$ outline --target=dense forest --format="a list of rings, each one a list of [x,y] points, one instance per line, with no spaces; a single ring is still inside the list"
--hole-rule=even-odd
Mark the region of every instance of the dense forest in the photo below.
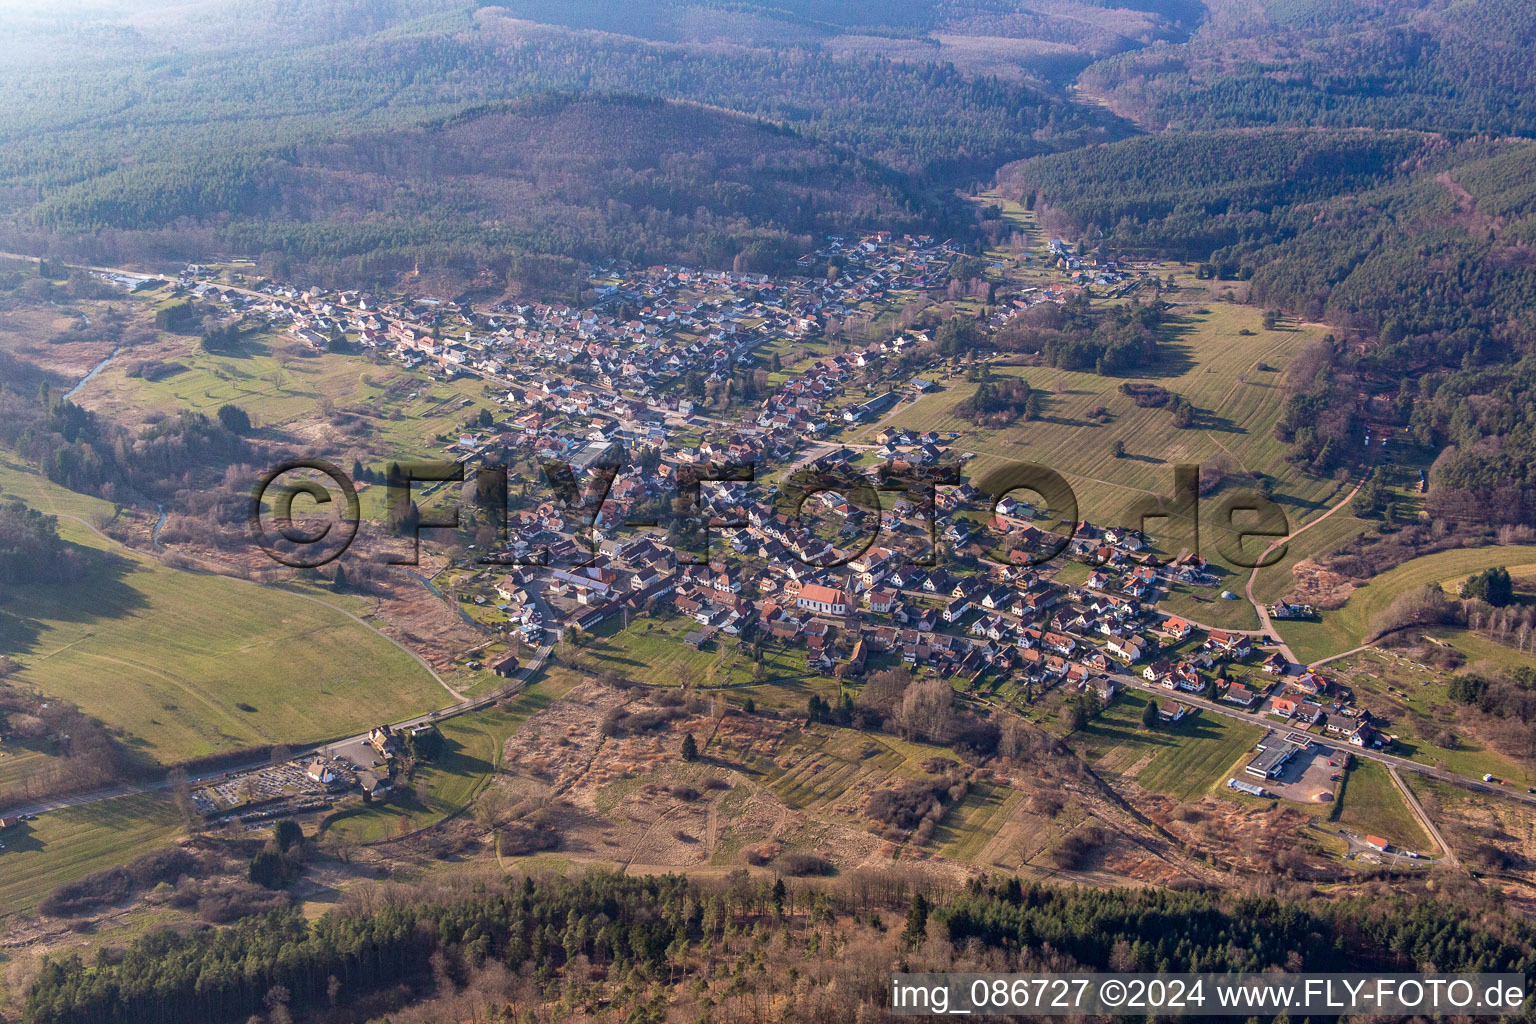
[[[1425,161],[1449,146],[1413,132],[1360,133],[1280,130],[1271,132],[1231,131],[1168,133],[1137,137],[1114,144],[1034,158],[1002,168],[997,178],[1004,193],[1020,201],[1034,200],[1034,208],[1048,227],[1098,239],[1117,250],[1166,254],[1202,261],[1222,247],[1273,241],[1295,228],[1284,217],[1296,205],[1386,184],[1397,177],[1405,160]],[[1236,276],[1236,265],[1221,276]]]
[[[527,23],[466,9],[389,19],[390,29],[329,41],[325,33],[284,47],[221,46],[85,61],[59,68],[22,65],[0,74],[12,102],[0,117],[0,203],[14,219],[0,228],[0,246],[31,251],[47,249],[104,262],[187,259],[211,252],[277,253],[328,280],[382,279],[416,265],[462,269],[496,259],[519,279],[562,281],[558,258],[613,256],[784,268],[814,234],[881,224],[947,233],[966,224],[939,185],[969,184],[1010,159],[1125,135],[1125,123],[1032,83],[964,72],[947,60],[895,61],[878,50],[839,54],[799,49],[660,45],[628,37],[527,29]],[[685,107],[612,100],[618,95],[695,104]]]
[[[1536,30],[1536,8],[1525,0],[1394,0],[1360,3],[1307,0],[1206,0],[1211,17],[1187,43],[1146,48],[1111,57],[1086,70],[1078,82],[1092,93],[1105,96],[1113,108],[1155,127],[1195,128],[1290,125],[1419,129],[1440,132],[1484,131],[1528,136],[1536,132],[1536,82],[1526,46]]]
[[[517,253],[559,254],[586,260],[677,261],[747,270],[783,270],[824,234],[886,229],[951,233],[965,230],[966,217],[956,202],[914,192],[902,176],[840,146],[807,139],[791,129],[699,107],[637,98],[546,95],[500,107],[477,109],[432,125],[277,149],[263,155],[127,170],[55,193],[35,213],[47,228],[67,232],[89,228],[151,233],[183,221],[218,225],[222,237],[244,252],[269,255],[279,274],[293,266],[333,266],[342,283],[423,264],[520,277]]]
[[[1069,969],[1172,971],[1354,970],[1531,971],[1536,965],[1529,923],[1434,901],[1350,900],[1334,903],[1157,890],[1088,889],[974,879],[958,894],[906,893],[904,884],[833,884],[800,891],[741,874],[726,885],[694,883],[678,876],[629,877],[598,872],[574,880],[483,882],[472,892],[354,907],[310,923],[297,911],[278,911],[218,929],[152,931],[121,952],[101,954],[89,970],[75,952],[50,958],[27,993],[25,1019],[30,1024],[215,1024],[269,1011],[283,1018],[322,1009],[333,1022],[354,1021],[414,998],[452,993],[491,969],[594,996],[600,979],[629,1020],[660,1021],[691,977],[695,994],[714,977],[726,980],[768,956],[809,971],[814,958],[838,978],[828,993],[841,1006],[786,1004],[784,1020],[856,1019],[861,1004],[879,1005],[893,964],[952,970],[942,950],[958,951],[974,941],[990,947],[998,970]],[[838,934],[873,918],[883,946],[825,956],[848,941]],[[782,995],[793,982],[775,970],[760,980]]]

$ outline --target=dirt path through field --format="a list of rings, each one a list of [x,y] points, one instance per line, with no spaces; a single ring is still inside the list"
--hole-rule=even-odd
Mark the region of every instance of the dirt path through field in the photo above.
[[[1299,661],[1281,636],[1275,631],[1267,607],[1253,597],[1253,586],[1259,570],[1258,565],[1252,570],[1245,586],[1245,596],[1257,613],[1262,631],[1276,640],[1279,651],[1292,665]],[[1267,556],[1319,523],[1324,521],[1349,504],[1364,484],[1361,480],[1344,498],[1317,517],[1269,545],[1258,560],[1261,564]]]

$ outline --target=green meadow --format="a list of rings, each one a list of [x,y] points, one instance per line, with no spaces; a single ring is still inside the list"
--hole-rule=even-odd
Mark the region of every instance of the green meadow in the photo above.
[[[75,702],[86,712],[121,730],[131,749],[165,764],[246,746],[273,743],[302,744],[355,733],[381,721],[395,720],[452,702],[450,696],[414,659],[378,633],[332,607],[294,593],[209,574],[181,571],[105,541],[71,519],[60,519],[60,535],[87,552],[88,576],[69,583],[13,587],[0,605],[0,647],[23,666],[9,682]]]
[[[1536,546],[1493,546],[1481,548],[1449,550],[1413,559],[1373,578],[1364,586],[1352,593],[1342,608],[1321,612],[1320,621],[1295,620],[1277,624],[1277,629],[1301,660],[1308,662],[1343,652],[1364,643],[1372,632],[1377,617],[1389,608],[1398,595],[1429,585],[1455,584],[1472,573],[1494,566],[1536,566]]]

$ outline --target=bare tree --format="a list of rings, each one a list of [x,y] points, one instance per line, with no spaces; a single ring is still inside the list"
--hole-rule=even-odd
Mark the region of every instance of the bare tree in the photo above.
[[[197,817],[187,773],[184,768],[177,767],[168,772],[167,781],[172,793],[174,802],[185,828],[191,829]]]
[[[925,679],[911,685],[903,696],[899,718],[903,731],[910,736],[916,736],[942,742],[951,735],[954,717],[952,707],[953,692],[947,683],[938,679]]]

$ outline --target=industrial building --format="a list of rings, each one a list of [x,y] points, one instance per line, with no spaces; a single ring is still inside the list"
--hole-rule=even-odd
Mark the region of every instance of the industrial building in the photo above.
[[[1273,732],[1268,732],[1256,747],[1258,752],[1245,768],[1247,774],[1266,779],[1274,779],[1282,774],[1285,766],[1295,755],[1307,749],[1307,745],[1300,745],[1279,737]]]

